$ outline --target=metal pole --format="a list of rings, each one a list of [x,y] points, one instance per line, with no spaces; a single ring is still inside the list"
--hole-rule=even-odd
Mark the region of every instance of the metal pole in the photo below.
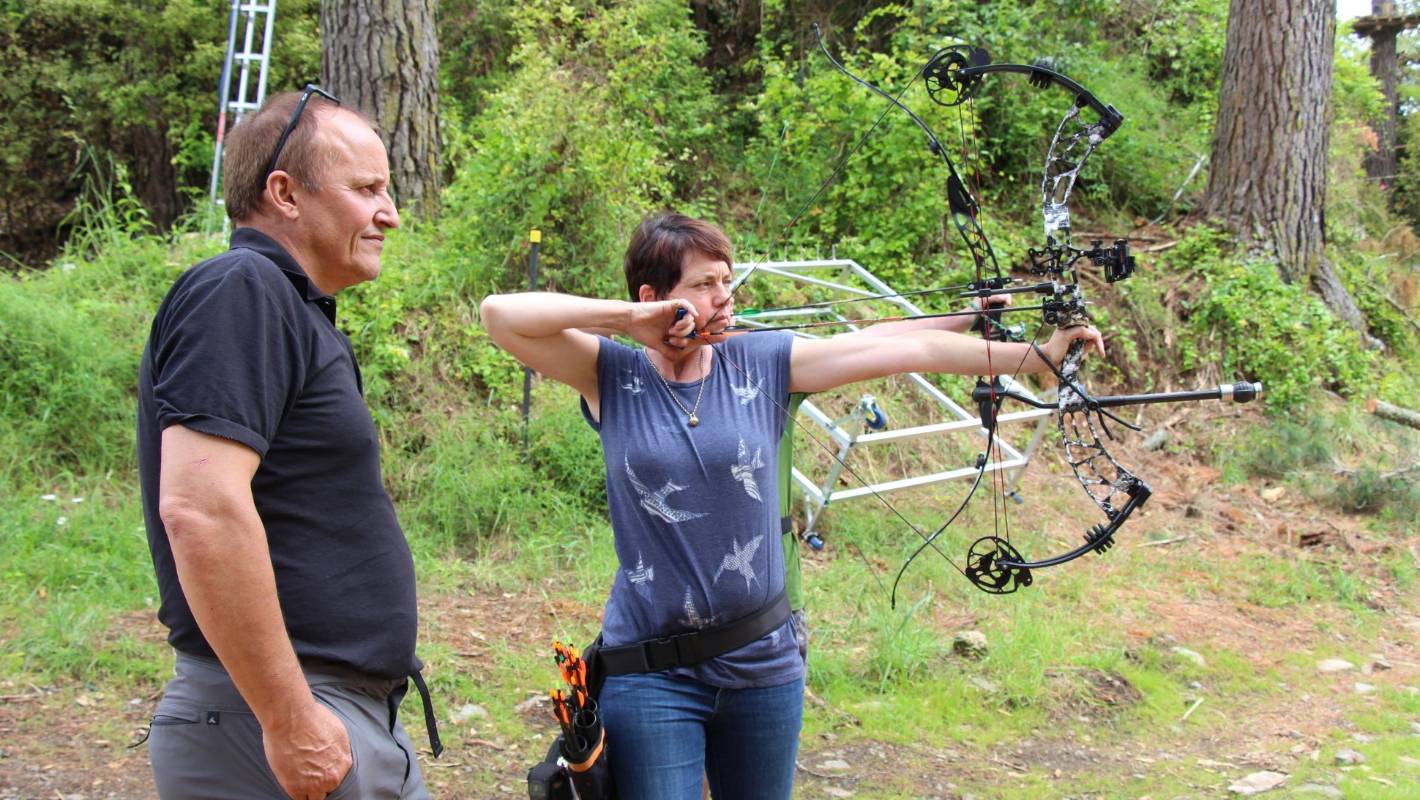
[[[217,202],[226,122],[226,113],[229,100],[232,67],[235,50],[236,37],[240,0],[232,0],[230,10],[226,53],[220,79],[219,112],[215,140],[213,164],[209,187],[209,194],[212,202]]]
[[[272,42],[274,31],[274,20],[276,9],[276,0],[272,0],[266,8],[267,14],[263,36],[263,50],[262,61],[258,76],[257,101],[258,106],[262,103],[266,92]]]
[[[524,366],[523,396],[522,400],[523,434],[522,447],[525,454],[527,452],[529,441],[529,425],[531,386],[533,374],[531,368]],[[538,256],[541,237],[540,229],[531,229],[529,236],[530,247],[529,266],[529,292],[536,291],[538,283],[537,278]]]

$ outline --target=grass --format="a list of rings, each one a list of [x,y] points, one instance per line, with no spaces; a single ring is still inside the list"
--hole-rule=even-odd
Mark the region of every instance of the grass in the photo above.
[[[1225,791],[1225,776],[1197,759],[1227,760],[1253,709],[1287,708],[1322,658],[1364,659],[1389,622],[1376,597],[1413,595],[1415,577],[1409,492],[1361,471],[1345,503],[1320,479],[1334,458],[1351,465],[1367,454],[1396,465],[1420,449],[1415,437],[1342,409],[1304,423],[1272,421],[1247,435],[1206,437],[1173,455],[1182,464],[1215,452],[1230,502],[1247,503],[1257,485],[1285,485],[1300,514],[1327,515],[1368,535],[1380,548],[1370,556],[1333,547],[1314,552],[1278,543],[1263,505],[1233,519],[1203,497],[1201,517],[1158,501],[1134,519],[1109,555],[1037,572],[1035,586],[1004,599],[977,592],[938,554],[924,552],[903,577],[896,610],[887,602],[892,579],[920,539],[874,499],[833,505],[819,528],[830,548],[805,559],[812,642],[808,686],[822,704],[808,704],[802,741],[807,764],[829,751],[852,752],[866,774],[854,787],[857,797],[917,796],[933,783],[990,798],[1058,796],[1061,771],[1075,795],[1166,797]],[[385,476],[415,554],[425,606],[421,648],[444,720],[469,703],[488,713],[444,728],[455,763],[429,772],[459,797],[498,795],[546,744],[549,725],[514,708],[554,682],[544,638],[589,641],[616,562],[605,515],[600,448],[568,389],[538,384],[528,451],[520,450],[521,421],[510,401],[522,377],[472,332],[467,297],[439,311],[420,306],[449,287],[416,263],[427,242],[417,230],[392,239],[390,294],[357,295],[349,306],[383,436]],[[3,286],[5,308],[25,310],[47,303],[74,309],[70,316],[10,316],[0,326],[12,396],[30,400],[7,408],[0,436],[9,460],[0,467],[0,641],[0,684],[58,686],[61,698],[89,684],[111,695],[149,694],[170,671],[171,658],[151,620],[157,603],[131,456],[132,377],[149,314],[176,271],[221,243],[192,236],[161,244],[147,238],[112,246],[100,258]],[[1319,760],[1296,759],[1292,786],[1311,779],[1339,784],[1349,797],[1401,797],[1370,778],[1415,777],[1404,747],[1420,707],[1415,695],[1388,687],[1373,695],[1326,695],[1371,742],[1356,742],[1342,729],[1318,743]],[[1064,551],[1097,513],[1053,459],[1049,438],[1027,476],[1024,506],[1010,506],[1014,538],[1029,556]],[[886,448],[860,462],[863,475],[879,479],[903,463],[920,472],[969,463],[975,443],[964,439],[938,448]],[[959,501],[966,484],[954,483],[888,497],[914,523],[931,532]],[[959,565],[970,541],[994,528],[985,488],[940,544]],[[966,628],[988,634],[987,657],[969,661],[951,653],[952,635]],[[1260,654],[1247,635],[1210,625],[1211,613],[1260,630],[1279,651]],[[1363,751],[1372,770],[1337,773],[1329,758],[1343,745]],[[895,425],[919,419],[926,409],[886,400]],[[894,769],[865,770],[878,746],[903,759]],[[909,765],[946,756],[938,776]],[[43,373],[22,368],[41,361],[70,367]],[[1287,742],[1264,741],[1269,752],[1288,759]],[[420,714],[408,713],[411,736],[422,737]],[[1202,666],[1175,652],[1175,646],[1200,653]],[[883,399],[895,396],[886,384],[869,388]]]

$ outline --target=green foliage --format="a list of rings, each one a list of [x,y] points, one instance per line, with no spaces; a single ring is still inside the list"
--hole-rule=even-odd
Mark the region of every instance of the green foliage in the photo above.
[[[1121,4],[1118,11],[1123,30],[1137,30],[1149,80],[1162,85],[1172,102],[1181,106],[1212,106],[1216,104],[1215,92],[1220,79],[1229,3],[1225,0],[1191,0],[1184,2],[1169,0],[1150,0],[1146,2]]]
[[[1365,611],[1366,586],[1354,576],[1338,566],[1319,559],[1303,558],[1284,560],[1266,554],[1249,557],[1252,579],[1247,585],[1246,601],[1260,606],[1273,608],[1292,607],[1304,607],[1323,600],[1335,600],[1358,612]]]
[[[1305,403],[1317,384],[1332,386],[1344,394],[1359,392],[1366,387],[1373,357],[1361,349],[1357,334],[1337,323],[1321,302],[1302,286],[1284,282],[1272,261],[1225,252],[1226,235],[1216,229],[1200,226],[1191,230],[1167,258],[1169,270],[1201,277],[1202,285],[1187,307],[1187,324],[1191,336],[1182,344],[1183,368],[1187,370],[1221,359],[1222,375],[1239,374],[1262,380],[1267,388],[1266,402],[1273,409],[1293,408]]]
[[[1334,484],[1329,499],[1338,507],[1354,513],[1375,514],[1388,511],[1393,518],[1401,520],[1414,520],[1420,517],[1420,484],[1416,478],[1416,471],[1391,470],[1386,471],[1367,464]]]
[[[152,232],[152,225],[147,210],[135,197],[126,166],[107,153],[101,153],[91,146],[85,146],[75,172],[76,176],[82,176],[82,187],[73,208],[61,223],[71,231],[65,245],[66,257],[91,257],[100,254],[106,247],[119,248],[131,240]]]
[[[983,208],[982,221],[1003,264],[1021,263],[1027,247],[1039,245],[1039,182],[1043,156],[1070,99],[1064,91],[1033,89],[1022,76],[990,75],[973,103],[952,110],[932,104],[916,74],[928,56],[944,44],[963,42],[986,47],[995,62],[1030,63],[1043,57],[1125,113],[1126,125],[1088,162],[1076,188],[1075,208],[1107,199],[1124,214],[1159,214],[1208,145],[1211,93],[1202,93],[1184,109],[1172,104],[1167,89],[1145,78],[1147,60],[1131,52],[1120,53],[1116,36],[1102,36],[1096,26],[1079,22],[1092,14],[1129,16],[1108,2],[1077,12],[1065,21],[1047,5],[1008,2],[985,5],[910,3],[879,6],[854,22],[824,29],[828,46],[849,69],[901,99],[935,129]],[[782,12],[766,16],[767,33],[761,44],[762,91],[741,104],[755,119],[741,194],[754,198],[753,211],[743,202],[733,210],[732,230],[754,256],[821,255],[826,244],[864,264],[896,286],[931,286],[971,269],[968,257],[947,217],[944,166],[923,145],[922,133],[886,101],[839,75],[816,49],[805,48],[793,14]],[[791,218],[854,148],[858,147],[803,218],[790,227]],[[1203,2],[1176,11],[1189,33],[1214,3]]]
[[[127,389],[136,373],[136,362],[125,342],[93,323],[88,312],[61,304],[37,304],[33,292],[24,292],[22,283],[0,282],[0,415],[6,419],[6,451],[12,454],[2,469],[27,473],[32,470],[55,469],[102,472],[131,465],[132,395]],[[90,304],[90,313],[105,311],[96,304]]]
[[[1227,479],[1236,482],[1257,479],[1291,485],[1337,509],[1350,513],[1374,515],[1381,522],[1413,520],[1420,516],[1420,483],[1415,480],[1420,468],[1420,449],[1394,430],[1386,430],[1392,424],[1356,411],[1274,418],[1267,427],[1251,428],[1227,440],[1216,455]],[[1356,463],[1354,468],[1345,467],[1345,463]]]
[[[70,175],[85,161],[112,157],[125,166],[139,198],[164,228],[189,205],[179,189],[186,186],[189,195],[205,193],[218,108],[217,86],[226,45],[228,3],[207,0],[6,0],[0,3],[0,69],[7,78],[0,86],[0,102],[7,111],[0,120],[0,215],[6,233],[17,235],[29,226],[53,226],[78,187]],[[313,79],[319,75],[318,0],[291,0],[281,4],[268,85],[272,92]]]
[[[436,9],[440,56],[440,100],[446,121],[448,111],[455,110],[459,118],[474,116],[481,110],[485,98],[494,92],[507,77],[509,56],[516,42],[516,32],[513,26],[518,4],[509,0],[442,0]]]
[[[701,176],[704,155],[718,151],[718,104],[697,61],[705,47],[683,4],[661,0],[640,0],[603,9],[590,2],[575,4],[540,2],[521,7],[514,28],[518,42],[509,59],[516,71],[470,123],[466,158],[445,196],[446,219],[459,221],[446,231],[450,246],[463,254],[463,279],[474,294],[516,287],[525,280],[518,249],[532,227],[547,230],[541,265],[543,286],[621,297],[617,266],[632,227],[656,207],[675,206],[691,214],[706,212],[714,187]]]
[[[50,271],[27,273],[0,282],[0,421],[0,441],[13,456],[0,465],[0,485],[57,474],[98,475],[127,472],[133,465],[133,402],[138,364],[151,317],[162,295],[181,270],[219,249],[219,240],[180,233],[174,238],[151,235],[146,214],[128,190],[122,165],[93,152],[87,191],[72,217],[73,231],[66,255]]]
[[[1332,458],[1330,428],[1326,420],[1318,416],[1309,416],[1300,421],[1277,419],[1265,427],[1250,428],[1239,436],[1228,441],[1219,459],[1233,480],[1240,480],[1245,477],[1279,480],[1330,462]],[[1239,468],[1242,474],[1235,473]]]
[[[1365,159],[1373,154],[1378,144],[1377,134],[1372,127],[1384,112],[1384,100],[1379,87],[1369,68],[1369,51],[1359,47],[1354,36],[1338,32],[1337,55],[1333,63],[1332,121],[1327,164],[1326,224],[1329,244],[1343,246],[1383,232],[1394,223],[1387,210],[1388,196],[1376,189],[1387,186],[1394,181],[1377,182],[1367,176]],[[1362,287],[1349,279],[1346,285],[1354,291]]]

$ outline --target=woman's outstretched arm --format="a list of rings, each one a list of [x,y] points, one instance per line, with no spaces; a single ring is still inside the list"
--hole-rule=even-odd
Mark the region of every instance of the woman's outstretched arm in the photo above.
[[[795,339],[792,352],[790,392],[820,392],[858,381],[907,372],[941,372],[967,375],[1010,374],[1048,371],[1048,367],[1027,343],[990,342],[964,334],[936,330],[919,331],[886,337],[848,336],[817,340]],[[1041,348],[1053,363],[1059,365],[1073,340],[1083,340],[1102,355],[1104,351],[1102,337],[1091,325],[1058,330]]]

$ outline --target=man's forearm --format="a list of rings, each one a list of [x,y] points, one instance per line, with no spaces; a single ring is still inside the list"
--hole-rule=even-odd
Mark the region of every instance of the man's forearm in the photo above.
[[[231,504],[225,507],[174,513],[167,518],[169,536],[181,587],[201,631],[264,728],[279,728],[309,709],[314,702],[285,629],[263,527],[254,505]]]

